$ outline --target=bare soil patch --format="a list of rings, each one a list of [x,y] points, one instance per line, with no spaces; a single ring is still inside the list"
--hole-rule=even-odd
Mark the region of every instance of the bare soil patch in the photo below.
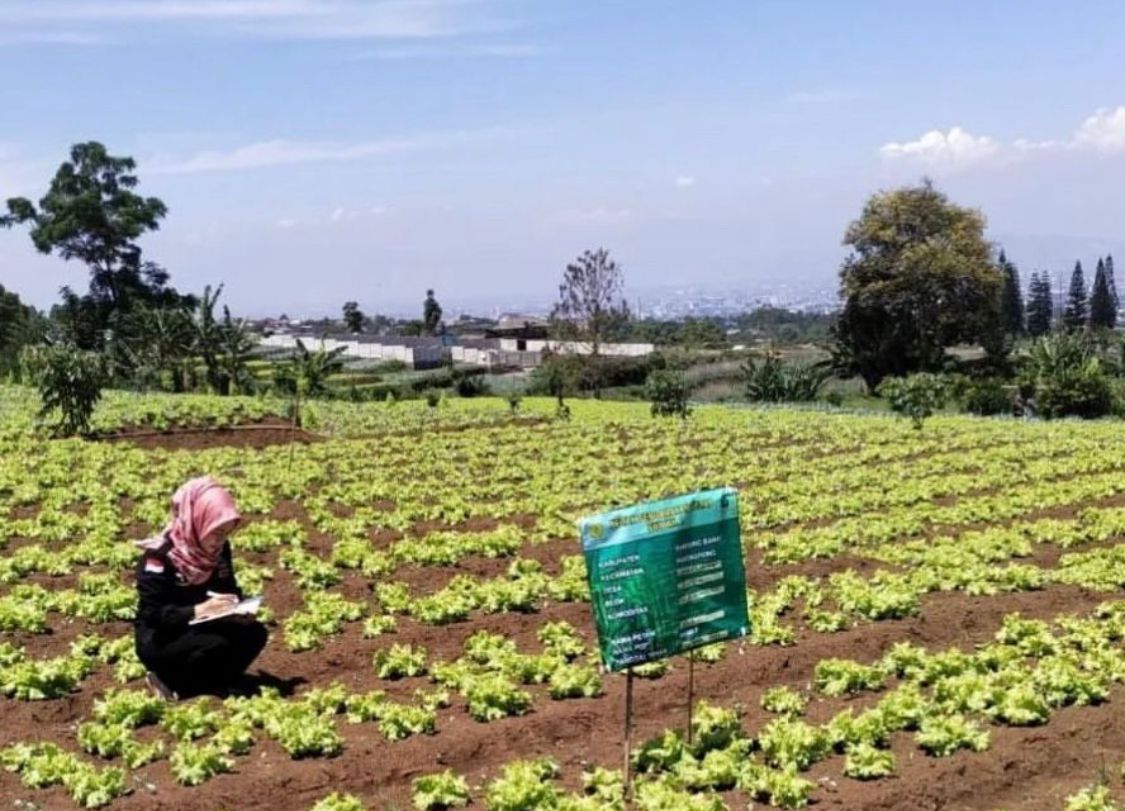
[[[100,437],[96,441],[125,442],[142,449],[185,450],[203,450],[219,447],[230,447],[256,449],[293,443],[308,444],[321,441],[325,438],[307,431],[293,427],[291,423],[277,417],[268,417],[256,422],[221,428],[182,428],[165,431],[154,431],[150,428],[128,428],[114,434]]]

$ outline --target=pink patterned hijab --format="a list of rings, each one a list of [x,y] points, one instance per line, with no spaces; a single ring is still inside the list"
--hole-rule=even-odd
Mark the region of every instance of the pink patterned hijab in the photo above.
[[[198,585],[208,580],[218,564],[225,542],[205,544],[204,540],[215,531],[240,520],[241,516],[230,493],[209,476],[189,480],[176,491],[172,498],[172,519],[159,538],[141,543],[143,548],[156,548],[167,538],[172,542],[168,555],[187,585]]]

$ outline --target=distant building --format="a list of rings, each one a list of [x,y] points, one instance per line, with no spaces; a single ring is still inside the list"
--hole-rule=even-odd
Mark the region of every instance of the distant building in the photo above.
[[[340,333],[316,335],[310,332],[265,334],[260,345],[273,349],[295,349],[299,338],[310,351],[332,351],[343,346],[345,356],[378,361],[400,361],[410,368],[419,369],[436,368],[447,362],[466,364],[494,369],[528,369],[540,366],[545,356],[552,354],[590,354],[591,346],[585,343],[550,341],[547,336],[546,324],[539,318],[540,323],[487,330],[498,334],[477,338],[447,334],[435,337],[388,336]],[[607,343],[600,346],[600,351],[604,356],[639,357],[653,353],[654,344],[621,344]]]
[[[549,336],[548,322],[545,318],[534,316],[506,314],[500,316],[496,326],[485,331],[485,337],[496,339],[509,339],[515,342],[514,351],[528,351],[527,342],[532,341],[545,341]]]

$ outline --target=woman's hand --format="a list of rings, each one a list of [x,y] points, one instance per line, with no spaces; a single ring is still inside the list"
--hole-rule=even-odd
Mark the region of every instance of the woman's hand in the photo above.
[[[195,619],[205,619],[224,612],[228,610],[239,602],[237,595],[231,594],[223,594],[208,592],[209,596],[208,599],[194,606],[194,615]]]

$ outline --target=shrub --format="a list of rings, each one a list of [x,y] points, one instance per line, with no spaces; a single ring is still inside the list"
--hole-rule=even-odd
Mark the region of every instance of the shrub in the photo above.
[[[924,420],[944,405],[948,392],[948,382],[943,376],[930,373],[917,373],[904,378],[889,378],[884,380],[878,388],[879,395],[887,398],[892,410],[911,419],[915,429],[920,430]]]
[[[651,372],[665,368],[667,363],[664,357],[655,353],[645,357],[612,357],[601,355],[595,357],[579,355],[556,355],[545,357],[542,365],[532,372],[528,385],[528,393],[534,395],[563,396],[574,393],[629,386],[643,386]]]
[[[1104,416],[1111,412],[1113,404],[1111,382],[1097,353],[1097,345],[1091,338],[1083,334],[1058,333],[1043,337],[1033,344],[1027,357],[1023,359],[1020,379],[1022,386],[1033,391],[1033,410],[1042,417],[1049,419],[1070,416],[1093,418]]]
[[[101,389],[105,382],[106,372],[102,357],[96,353],[84,351],[64,344],[26,348],[24,352],[24,366],[30,370],[37,383],[42,403],[39,419],[46,419],[58,411],[58,416],[53,428],[56,435],[67,436],[90,433],[89,421],[94,408],[101,396]]]
[[[1001,381],[992,378],[967,383],[964,390],[964,409],[970,413],[983,416],[1010,414],[1013,406],[1012,397]]]
[[[480,370],[475,373],[457,373],[454,385],[454,390],[458,396],[466,398],[480,396],[484,396],[490,393],[490,388],[487,381],[483,376],[484,370]]]
[[[651,403],[651,412],[653,416],[672,416],[686,419],[690,412],[688,400],[689,390],[685,379],[681,373],[664,370],[657,370],[649,374],[645,387],[645,396]]]

